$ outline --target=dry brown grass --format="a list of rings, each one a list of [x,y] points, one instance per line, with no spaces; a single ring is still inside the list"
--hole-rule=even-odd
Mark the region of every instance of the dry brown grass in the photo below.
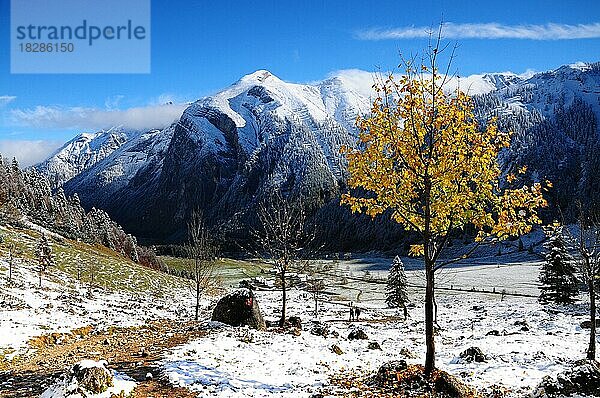
[[[326,391],[329,395],[352,398],[482,398],[477,391],[461,382],[456,378],[441,370],[436,370],[428,379],[424,374],[424,367],[420,365],[409,365],[405,371],[394,373],[384,385],[378,385],[371,374],[362,374],[355,371],[344,371],[330,377],[331,391]]]
[[[12,362],[3,364],[8,372],[7,377],[14,380],[14,389],[1,396],[9,398],[37,396],[44,390],[43,386],[51,378],[61,374],[81,359],[107,360],[108,367],[128,375],[139,382],[133,397],[191,397],[186,390],[172,387],[164,379],[145,380],[146,373],[150,370],[155,371],[158,362],[167,349],[187,342],[192,339],[204,336],[206,332],[202,330],[193,322],[182,322],[170,320],[157,320],[138,327],[112,327],[102,331],[96,330],[89,326],[76,329],[68,333],[54,333],[34,338],[29,344],[37,350],[27,356],[18,358]],[[30,391],[33,382],[40,391]]]

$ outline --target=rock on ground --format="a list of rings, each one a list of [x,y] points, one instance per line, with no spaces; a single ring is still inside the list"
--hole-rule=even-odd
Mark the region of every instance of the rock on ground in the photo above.
[[[407,370],[407,362],[404,360],[395,360],[386,362],[380,366],[376,375],[375,376],[375,383],[380,386],[385,386],[391,381],[397,380],[397,373]]]
[[[540,384],[535,395],[537,397],[558,397],[578,394],[596,396],[600,393],[600,362],[589,360],[581,360],[576,362],[572,368],[563,373],[557,375],[556,380],[547,375]]]
[[[487,358],[483,352],[479,347],[471,347],[465,350],[466,351],[461,352],[459,356],[467,362],[484,362],[488,359]]]
[[[266,330],[266,324],[263,318],[257,301],[254,296],[253,292],[249,289],[239,289],[226,295],[219,300],[213,311],[212,320],[221,322],[233,326],[247,326],[259,330]]]
[[[80,389],[96,394],[104,392],[109,388],[113,386],[113,377],[110,371],[106,367],[106,361],[94,362],[95,361],[84,360],[74,365],[71,370],[71,375],[77,383]]]
[[[128,396],[137,385],[134,381],[120,374],[111,372],[106,366],[106,361],[102,361],[82,360],[71,367],[61,380],[51,387],[44,391],[40,398],[66,398],[70,397],[77,398],[95,396]]]
[[[348,338],[350,340],[368,340],[368,335],[361,329],[357,329],[353,330],[349,333]]]

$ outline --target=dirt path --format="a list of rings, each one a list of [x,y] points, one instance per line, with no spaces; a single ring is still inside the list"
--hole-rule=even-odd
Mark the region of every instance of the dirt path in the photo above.
[[[0,370],[0,397],[12,398],[37,397],[72,365],[82,359],[106,360],[110,368],[126,374],[137,381],[138,385],[132,396],[136,398],[157,397],[196,397],[187,389],[171,387],[159,371],[158,363],[167,349],[205,335],[205,331],[195,322],[181,322],[169,320],[159,320],[150,322],[140,327],[122,328],[114,327],[104,331],[96,331],[90,327],[78,329],[69,334],[42,336],[32,340],[31,344],[38,348],[33,354],[7,366]],[[145,380],[148,373],[153,375],[153,380]]]

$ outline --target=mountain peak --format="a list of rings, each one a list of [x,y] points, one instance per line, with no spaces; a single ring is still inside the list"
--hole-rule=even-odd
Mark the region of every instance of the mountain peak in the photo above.
[[[591,65],[588,63],[580,61],[567,65],[568,68],[580,71],[586,71],[590,69],[591,69]]]
[[[280,80],[274,75],[270,72],[266,70],[261,69],[254,72],[250,74],[244,76],[240,81],[245,82],[256,82],[261,83],[266,81],[267,80],[271,80],[273,79]]]

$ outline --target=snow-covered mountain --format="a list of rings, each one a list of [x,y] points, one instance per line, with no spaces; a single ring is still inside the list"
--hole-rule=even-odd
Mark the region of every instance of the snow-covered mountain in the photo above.
[[[122,131],[117,145],[107,147],[104,141],[114,142],[109,131],[90,135],[80,135],[39,166],[41,171],[54,177],[58,184],[62,183],[66,192],[77,192],[84,205],[104,208],[126,221],[143,220],[143,225],[180,225],[193,208],[200,207],[214,217],[231,216],[246,204],[255,202],[267,186],[277,185],[314,199],[314,206],[320,206],[335,196],[344,182],[345,160],[339,149],[344,145],[352,145],[356,138],[354,124],[356,116],[369,110],[370,98],[352,88],[343,77],[333,77],[316,84],[297,84],[285,82],[268,72],[261,70],[246,76],[216,95],[199,100],[188,107],[179,121],[168,128],[144,133]]]
[[[134,134],[119,127],[115,127],[108,130],[104,130],[94,133],[81,133],[65,144],[51,155],[48,159],[36,166],[39,171],[50,177],[54,187],[58,187],[92,166],[109,155],[130,139]]]
[[[263,69],[244,77],[219,93],[192,103],[177,122],[165,129],[145,132],[132,132],[116,129],[77,136],[38,167],[69,193],[78,192],[83,205],[103,208],[131,231],[139,235],[161,239],[181,237],[186,218],[193,209],[201,208],[213,224],[235,219],[242,222],[253,213],[253,205],[275,186],[302,196],[308,207],[318,209],[336,200],[341,190],[345,190],[346,162],[339,149],[345,145],[354,145],[357,135],[355,117],[369,112],[375,74],[355,70],[341,71],[322,81],[309,84],[288,83]],[[480,116],[503,115],[508,124],[521,117],[533,124],[551,116],[557,105],[568,106],[580,98],[591,106],[596,116],[600,116],[600,64],[575,64],[531,76],[508,73],[484,74],[451,79],[450,88],[459,87],[475,96]]]

